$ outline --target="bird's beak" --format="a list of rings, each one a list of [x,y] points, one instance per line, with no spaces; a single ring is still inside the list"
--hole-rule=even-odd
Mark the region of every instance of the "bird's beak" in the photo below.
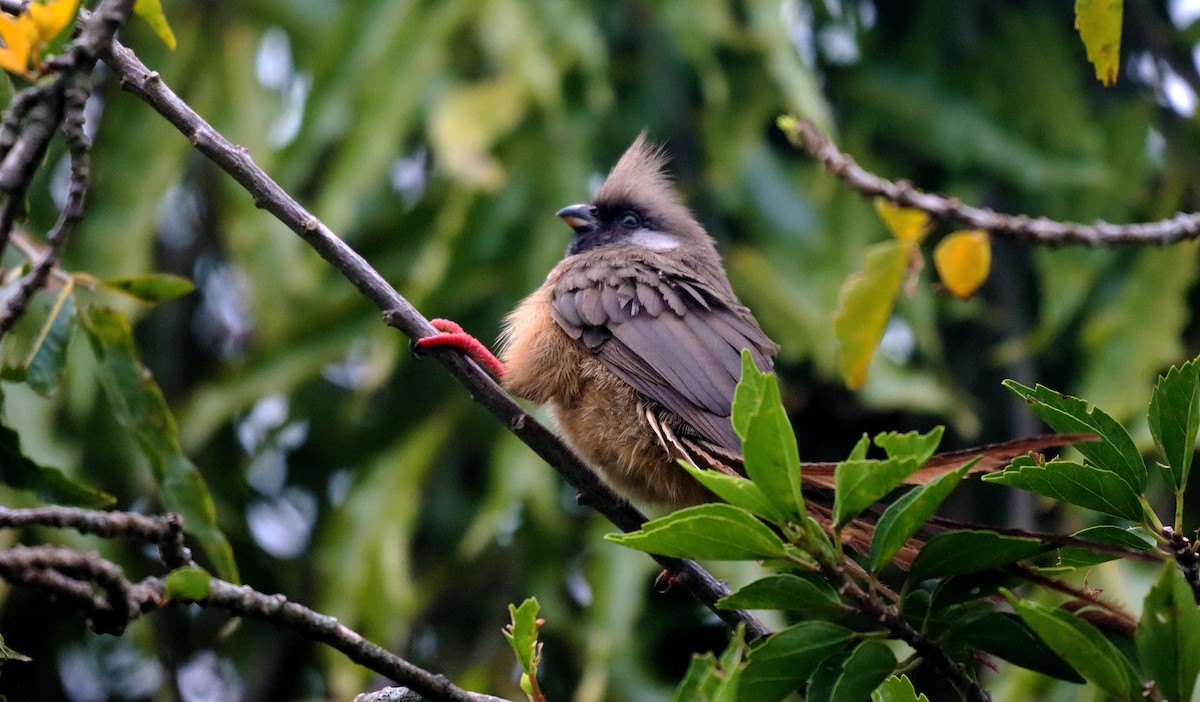
[[[564,220],[574,231],[578,235],[587,233],[595,229],[597,224],[593,207],[588,204],[578,204],[563,208],[557,212],[556,216]]]

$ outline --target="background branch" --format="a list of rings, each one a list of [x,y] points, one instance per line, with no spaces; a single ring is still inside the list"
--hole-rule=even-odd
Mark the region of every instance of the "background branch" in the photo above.
[[[839,150],[832,140],[807,120],[797,120],[785,127],[789,138],[828,171],[838,177],[849,187],[867,196],[880,197],[898,206],[922,210],[935,219],[963,223],[969,227],[987,230],[992,235],[1043,245],[1081,244],[1092,246],[1107,246],[1137,244],[1169,244],[1200,237],[1200,213],[1180,213],[1171,218],[1157,221],[1122,225],[1099,221],[1092,224],[1058,221],[1047,218],[1000,213],[990,209],[968,205],[953,197],[921,191],[905,180],[889,180],[863,168],[850,156]]]
[[[495,702],[498,698],[467,691],[452,684],[446,677],[424,670],[368,640],[331,617],[290,601],[282,595],[269,595],[212,577],[207,597],[194,600],[167,597],[165,580],[153,576],[132,584],[119,566],[95,554],[62,547],[17,545],[0,551],[0,577],[11,582],[33,586],[72,603],[88,615],[96,632],[120,634],[131,621],[168,604],[194,601],[202,606],[222,609],[239,616],[254,618],[296,631],[309,639],[325,643],[346,655],[350,660],[406,686],[433,702]],[[104,537],[127,537],[160,544],[162,560],[169,565],[181,553],[178,543],[181,533],[179,515],[147,516],[125,512],[102,512],[60,507],[30,509],[0,509],[0,527],[21,527],[35,525],[70,528]]]

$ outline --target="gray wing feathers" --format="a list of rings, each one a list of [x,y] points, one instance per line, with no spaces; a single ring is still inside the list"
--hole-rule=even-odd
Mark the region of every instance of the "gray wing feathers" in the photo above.
[[[740,350],[749,349],[757,366],[769,371],[776,347],[741,306],[725,304],[712,290],[695,279],[680,275],[673,277],[644,266],[624,266],[600,275],[595,270],[570,272],[556,286],[551,309],[555,320],[572,338],[582,341],[615,374],[683,419],[700,436],[731,451],[740,451],[740,444],[729,420],[731,402],[741,369]]]

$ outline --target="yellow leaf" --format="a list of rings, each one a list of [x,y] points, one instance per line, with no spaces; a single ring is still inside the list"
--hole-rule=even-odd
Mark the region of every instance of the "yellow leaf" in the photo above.
[[[162,9],[161,0],[137,0],[134,6],[133,11],[147,22],[158,36],[170,49],[174,50],[177,44],[176,39]]]
[[[35,43],[39,49],[58,35],[73,20],[78,4],[78,0],[49,0],[44,3],[32,3],[28,6],[27,13],[36,28],[36,36]]]
[[[1075,0],[1075,27],[1079,32],[1085,47],[1088,59],[1094,66],[1097,79],[1107,86],[1114,84],[1118,75],[1123,9],[1123,0]]]
[[[954,232],[942,239],[935,248],[933,255],[935,266],[942,281],[948,290],[958,297],[964,299],[969,298],[987,278],[990,270],[991,257],[989,236],[985,230],[965,230]]]
[[[834,317],[835,334],[841,347],[841,367],[848,387],[855,390],[865,382],[869,363],[882,337],[904,277],[915,243],[911,241],[886,241],[867,248],[863,270],[849,277],[842,286],[839,307]]]
[[[875,198],[875,204],[876,210],[893,236],[899,241],[910,242],[920,242],[930,229],[929,215],[924,211],[899,207],[882,198]]]
[[[4,42],[0,50],[0,67],[11,73],[23,75],[27,72],[31,53],[37,30],[31,18],[27,13],[15,18],[5,13],[0,13],[0,41]]]

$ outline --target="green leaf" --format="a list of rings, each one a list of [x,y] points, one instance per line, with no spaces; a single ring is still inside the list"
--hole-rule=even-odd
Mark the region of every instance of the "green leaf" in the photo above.
[[[848,277],[842,286],[838,308],[834,317],[834,329],[841,348],[841,369],[847,385],[852,389],[861,387],[866,379],[868,366],[881,339],[903,281],[903,277],[915,245],[912,241],[891,240],[873,245],[866,250],[863,270]]]
[[[98,281],[101,286],[127,295],[145,303],[158,304],[180,297],[193,291],[196,287],[189,279],[176,275],[161,273],[155,273],[139,276],[103,279]]]
[[[835,654],[822,663],[814,674],[804,697],[811,702],[825,701],[832,702],[862,702],[891,675],[896,666],[896,659],[890,648],[880,640],[868,639],[859,644],[848,656],[844,657],[840,654]]]
[[[1174,561],[1163,564],[1162,573],[1145,598],[1142,615],[1135,634],[1135,641],[1140,659],[1147,674],[1156,682],[1163,699],[1170,700],[1191,700],[1200,667],[1200,611],[1197,607],[1190,587]]]
[[[996,568],[1043,553],[1049,548],[1036,539],[1001,535],[991,531],[973,530],[962,530],[940,534],[929,541],[917,555],[910,570],[909,579],[914,582],[931,578],[951,576]]]
[[[0,663],[9,661],[20,662],[31,662],[33,659],[6,645],[2,636],[0,636]]]
[[[914,687],[906,674],[899,677],[893,676],[885,680],[878,689],[871,693],[871,702],[929,702],[928,698],[923,693],[918,696]]]
[[[1088,61],[1093,64],[1097,79],[1106,86],[1110,86],[1116,82],[1119,67],[1123,6],[1123,0],[1075,0],[1075,27],[1079,32],[1085,47]]]
[[[958,619],[940,639],[944,641],[957,641],[973,649],[981,650],[1018,666],[1059,679],[1079,683],[1085,682],[1068,664],[1053,651],[1016,615],[1004,612],[988,611],[976,611]]]
[[[55,392],[66,365],[67,350],[74,331],[75,304],[72,285],[66,284],[62,288],[33,346],[25,365],[25,380],[32,389],[42,395],[49,396]]]
[[[957,470],[947,473],[924,485],[915,488],[899,498],[884,511],[877,523],[871,545],[870,567],[873,572],[877,572],[890,563],[895,556],[949,495],[971,468],[979,461],[978,457]]]
[[[212,576],[202,568],[194,566],[184,566],[173,570],[165,578],[165,592],[167,597],[172,599],[201,600],[207,597],[211,590]]]
[[[1197,432],[1200,427],[1200,364],[1197,359],[1178,367],[1171,367],[1165,376],[1160,376],[1149,406],[1148,421],[1151,432],[1159,452],[1167,461],[1161,473],[1172,492],[1179,493],[1186,484],[1196,445]]]
[[[983,476],[983,480],[1022,489],[1064,502],[1136,522],[1141,521],[1143,510],[1140,501],[1127,482],[1111,471],[1070,461],[1054,460],[1041,465],[1034,456],[1026,455],[1014,459],[1010,467],[1001,472]]]
[[[697,467],[681,459],[678,463],[706,488],[726,502],[745,509],[758,516],[778,524],[788,521],[789,515],[781,511],[773,500],[768,499],[759,486],[750,480],[737,476]]]
[[[742,378],[757,375],[762,376],[752,381],[760,400],[757,408],[748,419],[740,421],[744,428],[743,443],[743,459],[747,475],[784,514],[803,520],[805,513],[804,501],[801,491],[801,468],[795,436],[781,399],[778,383],[774,375],[762,373],[755,367],[748,351],[742,350]]]
[[[147,369],[142,364],[135,348],[129,323],[121,313],[100,306],[80,311],[82,320],[98,362],[101,385],[117,420],[133,434],[139,447],[149,463],[160,490],[159,497],[165,509],[181,515],[186,530],[197,538],[219,576],[232,582],[238,582],[238,572],[229,543],[216,524],[215,507],[202,475],[180,449],[177,426],[160,389]]]
[[[939,609],[945,609],[949,607],[994,595],[1002,587],[1015,587],[1024,582],[1020,577],[997,569],[991,569],[947,577],[938,582],[932,593],[933,606]]]
[[[894,432],[879,433],[874,440],[875,445],[883,448],[889,459],[913,459],[922,465],[927,462],[937,449],[944,433],[944,427],[939,425],[925,434],[912,431],[902,434]]]
[[[1100,442],[1082,442],[1074,445],[1092,464],[1115,473],[1131,486],[1135,493],[1141,495],[1145,490],[1147,475],[1145,463],[1125,428],[1097,407],[1089,411],[1087,405],[1083,400],[1054,391],[1039,384],[1031,389],[1011,380],[1005,380],[1003,385],[1023,397],[1037,415],[1056,431],[1066,433],[1093,433],[1100,437]]]
[[[731,421],[738,436],[744,441],[747,436],[751,419],[758,413],[764,397],[768,380],[772,375],[758,370],[748,350],[741,350],[741,374],[736,388],[731,410]]]
[[[1125,529],[1111,525],[1099,525],[1079,531],[1071,536],[1143,551],[1151,550],[1155,544],[1153,538],[1139,527]],[[1059,549],[1059,565],[1074,568],[1091,566],[1120,558],[1120,555],[1103,552],[1079,546],[1068,546]]]
[[[787,553],[779,536],[745,509],[731,505],[715,503],[687,508],[648,522],[638,531],[622,534],[606,534],[606,540],[650,553],[674,557],[710,560],[759,560],[786,557]]]
[[[835,491],[833,513],[835,527],[840,528],[903,483],[904,479],[920,468],[921,462],[911,459],[867,460],[845,460],[835,467]]]
[[[843,606],[836,590],[826,581],[815,576],[807,577],[791,574],[777,574],[749,583],[734,593],[719,600],[716,606],[726,609],[766,609],[798,612],[805,616],[816,616],[842,610]]]
[[[513,649],[522,671],[528,675],[536,675],[537,667],[540,657],[540,645],[538,641],[538,614],[541,608],[535,597],[527,598],[519,607],[509,604],[510,622],[502,632]]]
[[[19,437],[15,431],[0,424],[0,483],[21,491],[32,493],[39,500],[47,503],[96,509],[112,506],[117,499],[103,492],[74,481],[69,478],[58,469],[39,465],[24,455],[21,449]]]
[[[806,621],[772,635],[762,644],[751,651],[741,679],[742,699],[751,699],[760,702],[775,702],[802,685],[824,659],[851,641],[855,634],[844,627],[822,621]]]
[[[1133,673],[1128,662],[1116,647],[1102,635],[1096,627],[1085,621],[1064,611],[1050,609],[1038,603],[1021,600],[1005,589],[1004,594],[1018,615],[1041,639],[1049,647],[1086,679],[1111,694],[1121,699],[1129,700],[1137,694],[1135,687],[1136,677]]]
[[[726,649],[718,659],[710,652],[694,656],[684,677],[673,696],[673,702],[737,702],[739,682],[746,648],[743,625],[739,625],[732,635]]]
[[[177,43],[176,38],[166,18],[161,5],[161,0],[136,0],[132,11],[146,21],[168,48],[175,50]]]

